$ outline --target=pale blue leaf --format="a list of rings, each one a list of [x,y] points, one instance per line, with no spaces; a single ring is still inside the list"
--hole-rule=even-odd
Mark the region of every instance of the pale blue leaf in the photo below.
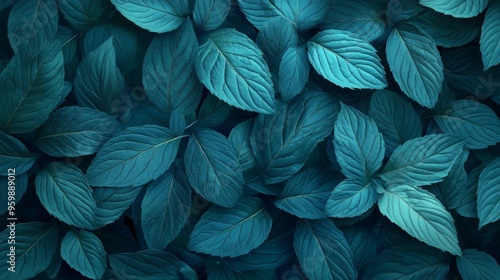
[[[101,279],[107,267],[106,253],[102,243],[96,235],[90,232],[83,230],[69,230],[61,241],[61,256],[69,265],[71,267],[79,272],[84,276],[93,279]]]
[[[463,256],[457,257],[456,262],[457,267],[461,275],[464,280],[492,279],[496,279],[500,274],[500,267],[496,260],[492,256],[487,253],[473,249],[467,249],[463,251]]]
[[[209,31],[217,29],[224,21],[228,15],[231,7],[231,0],[197,0],[194,6],[193,17],[194,21],[199,29],[205,31]]]
[[[60,11],[64,18],[68,21],[70,26],[79,31],[87,31],[100,21],[104,14],[106,9],[106,2],[99,0],[59,0]]]
[[[279,90],[284,101],[288,101],[300,93],[304,87],[309,77],[310,65],[308,60],[306,48],[303,46],[298,47],[292,46],[286,50],[283,54],[279,68]]]
[[[481,227],[487,224],[500,220],[500,176],[499,178],[500,170],[500,158],[497,159],[488,164],[484,170],[481,173],[479,177],[477,192],[477,209],[480,222],[479,226]]]
[[[0,131],[0,176],[8,176],[7,173],[15,173],[16,175],[20,175],[28,171],[32,167],[36,160],[39,155],[30,153],[29,151],[23,143],[14,137],[4,133],[5,132]],[[14,172],[9,172],[8,169],[14,169]]]
[[[17,205],[20,202],[28,187],[28,173],[24,173],[15,175],[15,180],[11,181],[15,184],[13,186],[9,186],[9,181],[8,177],[0,176],[0,189],[5,191],[0,192],[0,215],[7,213],[9,207],[8,202],[13,203],[8,200],[9,193],[13,188],[15,192],[14,200]],[[15,216],[10,214],[16,211],[9,211],[9,216]]]
[[[93,189],[93,196],[96,202],[96,213],[95,211],[96,228],[98,228],[111,223],[119,219],[135,200],[142,189],[141,187],[124,187],[120,188],[108,187],[98,187]]]
[[[467,18],[474,17],[481,13],[488,5],[488,0],[420,0],[419,3],[424,6],[428,7],[438,12],[444,13],[446,15],[450,15],[457,18]]]
[[[375,187],[373,181],[367,181],[357,178],[355,179],[348,179],[337,185],[330,195],[326,204],[326,211],[329,217],[344,218],[357,217],[368,211],[377,201],[378,195]]]
[[[481,30],[480,47],[482,55],[482,60],[484,64],[484,69],[486,70],[500,63],[500,3],[493,3],[488,9],[486,13],[485,18]],[[481,0],[481,2],[489,2],[486,0]]]

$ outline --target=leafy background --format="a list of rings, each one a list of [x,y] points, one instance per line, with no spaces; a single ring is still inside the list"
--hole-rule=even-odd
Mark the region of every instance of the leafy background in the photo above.
[[[16,168],[16,273],[7,271],[7,261],[0,262],[0,279],[369,279],[496,279],[500,273],[500,118],[500,2],[492,0],[288,0],[168,0],[9,0],[0,2],[0,172],[2,220],[7,218],[7,168]],[[7,228],[1,232],[0,254],[4,259],[9,249]]]

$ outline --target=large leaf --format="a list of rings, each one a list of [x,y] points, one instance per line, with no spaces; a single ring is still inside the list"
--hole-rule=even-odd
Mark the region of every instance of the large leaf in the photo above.
[[[321,220],[302,220],[297,224],[294,236],[294,248],[302,270],[309,279],[320,279],[324,280],[343,279],[357,279],[357,272],[354,266],[352,253],[346,239],[342,233],[331,220],[325,219]]]
[[[356,217],[361,215],[366,212],[376,203],[378,196],[374,182],[356,178],[354,179],[348,179],[342,182],[338,185],[335,188],[331,193],[326,204],[326,213],[331,217],[343,218]]]
[[[477,209],[481,227],[487,224],[500,220],[500,176],[499,178],[500,170],[500,158],[498,158],[487,165],[485,169],[480,173],[477,191]]]
[[[74,157],[94,154],[101,148],[103,144],[113,136],[121,129],[120,125],[116,119],[105,113],[85,107],[70,106],[61,108],[50,115],[48,120],[41,127],[37,134],[37,138],[34,143],[41,150],[45,153],[57,157]]]
[[[27,133],[32,132],[42,124],[48,117],[50,113],[57,105],[62,96],[64,81],[63,56],[60,47],[57,43],[49,43],[41,52],[26,62],[20,55],[15,55],[4,70],[0,74],[0,107],[0,130],[10,134],[15,133]]]
[[[356,109],[341,103],[341,110],[335,123],[334,128],[334,137],[335,153],[337,161],[341,168],[342,173],[348,178],[359,179],[366,181],[370,180],[371,176],[382,166],[385,150],[383,136],[379,131],[373,119]]]
[[[142,185],[161,176],[168,169],[175,159],[179,145],[182,136],[178,136],[172,133],[169,129],[155,125],[143,125],[145,126],[132,127],[125,129],[109,140],[99,151],[89,167],[86,174],[90,184],[94,186],[122,187]]]
[[[488,4],[488,0],[420,0],[419,3],[424,6],[431,8],[438,12],[458,18],[468,18],[476,16],[482,12],[486,8]]]
[[[240,200],[230,209],[223,208],[215,205],[205,212],[191,233],[188,245],[188,249],[198,252],[221,257],[234,257],[246,254],[264,242],[267,238],[270,232],[272,224],[272,218],[264,208],[264,203],[260,198],[252,197],[247,197]]]
[[[484,64],[484,69],[486,70],[493,66],[500,64],[500,3],[493,3],[488,9],[485,16],[481,31],[480,45],[482,56],[482,60]],[[487,0],[483,0],[480,2],[487,2]]]
[[[482,149],[500,142],[500,121],[495,112],[487,106],[479,102],[470,100],[459,100],[445,107],[434,119],[438,125],[445,133],[457,136],[465,140],[465,147],[471,149]]]
[[[221,134],[212,130],[203,130],[191,135],[189,140],[184,159],[186,174],[192,187],[204,198],[211,202],[224,207],[232,207],[243,194],[243,174],[237,156],[228,140]]]
[[[403,23],[397,25],[391,32],[387,41],[386,48],[387,60],[394,77],[403,92],[412,99],[421,105],[428,108],[433,108],[437,101],[442,88],[442,84],[444,79],[443,66],[439,52],[431,38],[416,27],[407,23]]]
[[[193,16],[194,21],[199,29],[204,31],[208,31],[217,29],[224,21],[229,13],[231,6],[231,0],[197,0],[194,7]]]
[[[197,59],[195,62],[196,71],[201,82],[215,95],[220,99],[231,105],[245,110],[263,113],[272,113],[275,107],[273,83],[271,77],[268,66],[264,60],[260,49],[245,35],[233,29],[224,28],[213,32],[209,35],[207,42],[200,46]]]
[[[490,255],[484,252],[473,249],[467,249],[463,251],[463,256],[457,257],[456,261],[457,267],[461,275],[464,280],[487,279],[496,279],[500,273],[500,267],[496,260]]]
[[[141,187],[124,187],[120,188],[108,187],[98,187],[93,189],[93,195],[96,202],[96,215],[95,213],[96,227],[98,228],[118,220],[136,199],[142,189]]]
[[[92,190],[81,170],[77,167],[70,164],[59,162],[52,162],[43,169],[38,172],[35,182],[37,196],[42,204],[48,212],[60,220],[70,225],[87,229],[93,229],[95,226],[95,213],[96,203],[92,194]]]
[[[106,8],[106,2],[99,0],[60,0],[59,3],[61,13],[71,26],[77,30],[82,31],[86,31],[96,24],[101,18],[105,12]]]
[[[157,35],[150,44],[145,55],[142,72],[143,72],[142,81],[148,98],[154,106],[168,115],[176,109],[180,110],[185,115],[187,115],[195,110],[200,100],[202,87],[197,78],[194,68],[193,61],[196,56],[198,45],[192,24],[187,22],[178,29],[172,32]]]
[[[28,171],[33,165],[38,156],[37,154],[33,154],[29,152],[29,151],[23,143],[14,137],[6,134],[0,130],[0,176],[8,176],[8,173],[14,173],[20,175]],[[8,169],[13,169],[15,172],[9,172]]]
[[[457,233],[452,216],[436,198],[430,193],[420,188],[402,184],[403,185],[392,185],[388,187],[379,199],[378,204],[381,213],[404,230],[406,232],[417,239],[429,245],[451,253],[455,255],[461,255],[461,250],[458,242]]]
[[[69,230],[61,241],[61,256],[70,266],[85,276],[92,279],[101,279],[107,267],[106,253],[102,243],[97,236],[92,233],[82,230],[78,231],[74,230]]]
[[[419,186],[428,185],[442,181],[448,174],[456,160],[463,150],[463,146],[464,142],[459,138],[442,134],[432,134],[410,140],[397,148],[391,156],[385,167],[381,176],[384,180],[390,183],[395,183],[410,184],[414,186]]]
[[[387,82],[384,69],[376,52],[375,48],[356,34],[347,31],[335,30],[324,30],[311,38],[307,44],[308,48],[308,56],[311,63],[318,73],[331,82],[345,88],[364,89],[381,89],[387,87]]]
[[[0,266],[0,278],[7,280],[29,279],[43,271],[49,266],[58,247],[58,232],[56,224],[52,224],[37,222],[31,222],[27,223],[17,223],[15,226],[15,244],[9,244],[7,240],[10,235],[11,228],[7,228],[0,233],[1,239],[5,241],[0,244],[0,252],[4,259]],[[8,259],[11,257],[8,254],[15,254],[14,271],[7,270],[10,266]],[[12,253],[10,249],[11,246],[15,246],[15,251]]]
[[[168,1],[154,0],[111,0],[111,1],[118,11],[125,17],[140,27],[152,32],[162,33],[172,31],[176,29],[183,24],[190,12],[188,2],[187,0],[172,0]]]
[[[283,100],[288,101],[301,92],[305,85],[309,77],[310,65],[308,60],[306,48],[303,46],[298,47],[289,47],[283,54],[279,68],[279,90],[282,96]]]

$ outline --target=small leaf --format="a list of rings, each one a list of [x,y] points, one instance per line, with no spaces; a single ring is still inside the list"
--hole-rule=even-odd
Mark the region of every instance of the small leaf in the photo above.
[[[484,163],[474,168],[469,172],[468,172],[464,190],[461,194],[459,200],[459,204],[456,209],[457,213],[464,217],[474,218],[478,218],[477,205],[478,199],[477,194],[480,175],[487,165],[487,163]]]
[[[461,275],[464,280],[483,279],[496,279],[500,273],[500,267],[496,260],[490,255],[484,252],[473,249],[467,249],[463,251],[463,256],[457,257],[456,261],[457,267]]]
[[[96,222],[96,229],[118,220],[136,199],[139,193],[143,189],[140,187],[124,187],[120,188],[108,187],[98,187],[93,189],[93,195],[96,202],[96,212],[95,216]]]
[[[302,46],[298,47],[289,47],[283,54],[279,68],[279,89],[282,95],[283,101],[290,101],[292,98],[300,93],[304,87],[309,77],[310,65],[307,56],[307,52],[305,47]]]
[[[252,130],[253,124],[253,120],[248,120],[239,124],[232,129],[229,135],[228,139],[236,153],[239,162],[241,167],[242,171],[245,172],[252,170],[255,166],[255,156],[252,151],[252,148],[250,142],[250,137]]]
[[[500,220],[500,177],[498,176],[500,173],[500,158],[497,159],[488,164],[484,170],[480,173],[477,190],[477,209],[480,222],[480,228],[487,224]]]
[[[370,181],[367,182],[361,179],[347,179],[336,186],[334,190],[332,191],[326,204],[326,211],[329,217],[343,218],[356,217],[361,215],[366,212],[376,203],[378,196],[374,183]]]
[[[488,0],[420,0],[419,3],[424,6],[428,7],[438,12],[458,18],[468,18],[476,16],[482,12],[486,8],[488,4]]]
[[[231,0],[196,0],[193,13],[193,18],[196,24],[199,29],[205,31],[209,31],[217,29],[224,21],[229,13],[231,6]]]
[[[23,143],[14,137],[6,134],[0,130],[0,176],[8,176],[9,169],[14,169],[16,174],[20,175],[28,171],[33,165],[39,155],[30,153],[29,151]]]
[[[101,279],[107,267],[106,254],[103,245],[97,236],[92,233],[82,230],[78,231],[74,230],[69,230],[61,241],[61,256],[71,267],[78,271],[84,276],[93,279]]]
[[[486,13],[485,18],[481,30],[480,47],[482,55],[482,60],[484,64],[484,71],[500,63],[500,27],[500,3],[493,3],[488,9]],[[489,2],[486,0],[482,0],[479,2]]]
[[[200,108],[196,122],[194,127],[202,127],[209,128],[216,127],[223,124],[230,116],[232,111],[232,107],[212,95],[207,95],[206,99],[205,99]]]
[[[100,0],[60,0],[59,3],[61,13],[63,16],[69,23],[72,27],[79,31],[86,31],[93,27],[102,17],[105,12],[106,8],[106,3]]]

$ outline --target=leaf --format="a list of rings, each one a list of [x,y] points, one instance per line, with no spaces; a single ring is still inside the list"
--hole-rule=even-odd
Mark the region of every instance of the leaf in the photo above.
[[[319,32],[307,42],[308,50],[308,57],[314,69],[322,76],[331,82],[341,87],[355,89],[381,89],[387,87],[387,82],[384,69],[374,47],[354,33],[332,29]]]
[[[103,245],[97,236],[90,232],[82,230],[78,231],[74,230],[69,230],[61,241],[61,256],[71,267],[79,272],[84,276],[93,279],[100,279],[103,275],[107,266],[106,253]]]
[[[456,260],[456,264],[461,276],[464,280],[481,279],[493,279],[497,278],[500,273],[500,267],[495,259],[490,255],[484,252],[473,249],[467,249],[463,251],[463,256],[459,256]]]
[[[227,265],[221,262],[207,262],[206,266],[207,278],[209,280],[276,280],[276,273],[272,270],[267,270],[265,271],[259,270],[243,272],[240,273],[233,270]]]
[[[124,79],[116,64],[116,53],[113,44],[113,39],[110,38],[96,49],[85,56],[79,64],[74,82],[74,93],[79,105],[110,113],[117,113],[120,105],[120,94],[122,94],[124,83]]]
[[[390,156],[397,147],[414,138],[420,137],[422,134],[422,124],[420,119],[411,105],[395,93],[391,91],[384,90],[380,90],[373,93],[370,103],[370,116],[375,122],[379,131],[383,134],[386,150],[386,155]]]
[[[386,190],[378,200],[378,205],[381,213],[413,237],[429,245],[456,255],[461,255],[462,253],[458,242],[457,233],[452,216],[436,198],[429,192],[419,188],[404,184],[402,185],[392,185],[386,188]]]
[[[207,95],[201,106],[196,120],[195,127],[202,127],[209,128],[216,127],[223,124],[230,116],[233,108],[219,99],[212,95]]]
[[[27,279],[31,278],[45,270],[49,265],[58,247],[58,231],[55,224],[36,222],[31,222],[27,223],[17,223],[15,226],[15,245],[7,243],[9,234],[11,229],[7,228],[0,233],[1,239],[5,241],[0,244],[0,252],[4,259],[0,266],[0,278],[7,280]],[[10,259],[7,254],[11,254],[10,246],[15,246],[15,262],[14,267],[15,272],[9,271],[8,268],[11,267],[8,261],[4,261]]]
[[[68,22],[70,26],[79,31],[87,31],[99,22],[105,12],[106,8],[106,3],[102,1],[98,0],[60,0],[59,3],[61,13]]]
[[[294,236],[294,248],[302,270],[309,279],[322,279],[326,280],[333,279],[357,279],[357,272],[354,266],[352,254],[348,243],[341,231],[337,228],[331,220],[325,219],[320,220],[300,220],[297,225]]]
[[[96,202],[96,212],[95,216],[96,222],[96,229],[111,223],[119,219],[135,200],[142,189],[141,187],[124,187],[120,188],[108,187],[98,187],[93,189],[93,196]]]
[[[438,125],[445,133],[457,136],[465,140],[465,148],[474,149],[482,149],[500,142],[500,121],[496,114],[487,106],[479,102],[470,100],[458,100],[444,108],[434,119]]]
[[[461,194],[459,200],[459,204],[456,209],[457,213],[464,217],[474,218],[478,218],[477,205],[478,198],[477,195],[478,187],[480,175],[487,165],[488,164],[484,163],[474,168],[469,172],[468,172],[464,190]]]
[[[201,82],[217,97],[227,103],[238,108],[250,111],[269,114],[273,112],[275,107],[273,84],[271,80],[271,75],[268,67],[263,58],[262,53],[255,44],[245,35],[233,29],[224,28],[213,32],[209,36],[207,42],[200,46],[195,64],[196,72]]]
[[[239,124],[232,129],[229,135],[228,139],[232,146],[235,151],[243,173],[247,172],[251,170],[255,167],[256,163],[255,162],[256,158],[252,151],[250,140],[250,136],[252,131],[253,124],[253,120],[248,120]]]
[[[137,107],[133,108],[132,109],[129,116],[126,119],[124,123],[127,127],[138,126],[149,124],[151,124],[168,127],[169,125],[169,120],[164,113],[160,111],[155,107],[149,104],[149,102],[140,102],[142,103],[137,103]]]
[[[149,249],[131,253],[127,253],[113,254],[108,256],[111,268],[112,268],[114,275],[118,280],[139,279],[184,279],[189,280],[196,279],[196,272],[185,263],[181,261],[174,255],[160,250]]]
[[[90,155],[96,153],[102,146],[107,141],[118,132],[121,128],[117,120],[105,113],[84,107],[71,106],[61,108],[50,115],[48,120],[42,126],[38,131],[35,145],[46,154],[56,157],[72,157]]]
[[[476,16],[482,12],[486,8],[488,4],[488,0],[432,0],[420,0],[419,3],[424,6],[428,7],[438,12],[444,13],[446,15],[450,15],[457,18],[468,18]]]
[[[168,169],[175,159],[180,141],[183,136],[176,136],[169,129],[155,125],[145,125],[141,126],[127,128],[116,135],[104,144],[95,157],[89,167],[86,174],[90,184],[94,186],[120,187],[139,186],[144,184],[159,177]]]
[[[184,157],[184,164],[187,177],[193,189],[205,199],[215,204],[225,207],[232,207],[243,194],[243,175],[237,157],[228,140],[221,134],[212,130],[203,130],[191,135]]]
[[[14,188],[15,193],[14,196],[15,200],[13,200],[16,204],[19,203],[26,192],[28,187],[28,173],[24,173],[19,175],[15,174],[15,180],[11,181],[15,184],[13,186],[9,186],[9,177],[0,176],[0,189],[3,190],[0,194],[0,215],[4,215],[8,210],[9,206],[9,202],[12,203],[8,199],[10,191]]]
[[[29,151],[23,143],[14,137],[6,134],[0,130],[0,176],[8,176],[9,169],[14,169],[16,174],[20,175],[28,171],[32,167],[36,160],[39,154],[33,154],[29,152]]]
[[[326,211],[329,217],[343,218],[356,217],[361,215],[366,212],[376,203],[378,196],[376,188],[372,182],[356,178],[354,179],[349,179],[345,180],[336,186],[334,190],[331,192],[326,204]]]
[[[301,92],[305,85],[309,77],[310,67],[309,61],[308,61],[306,48],[301,46],[302,47],[290,47],[283,54],[279,68],[279,89],[282,95],[283,101],[289,101]]]
[[[181,111],[184,115],[187,115],[195,110],[201,98],[202,87],[196,76],[193,63],[198,49],[198,44],[191,22],[187,22],[174,31],[164,34],[156,35],[149,46],[145,56],[142,71],[143,75],[142,80],[146,94],[151,103],[161,111],[168,114],[177,109]]]
[[[62,95],[64,80],[63,57],[60,48],[57,43],[50,43],[41,52],[30,60],[24,61],[21,56],[15,54],[0,76],[0,113],[0,130],[10,134],[19,133],[28,133],[32,132],[42,124],[48,117],[50,113],[57,105]]]
[[[67,224],[86,229],[93,229],[95,225],[95,213],[96,203],[92,194],[92,190],[81,170],[77,167],[68,163],[56,162],[52,162],[43,169],[39,171],[35,179],[36,193],[41,203],[49,213]]]
[[[431,185],[429,184],[440,182],[447,176],[453,165],[463,150],[463,141],[455,137],[442,134],[433,134],[415,138],[406,142],[397,148],[391,156],[385,167],[381,176],[385,181],[391,184],[401,183],[416,186]]]
[[[270,232],[272,224],[272,219],[265,209],[263,201],[259,198],[253,197],[246,197],[241,199],[235,204],[233,208],[228,209],[215,205],[210,208],[204,213],[191,234],[187,249],[194,251],[220,257],[234,257],[246,254],[264,242],[267,238]]]
[[[343,232],[348,243],[353,253],[354,262],[358,271],[363,270],[366,266],[372,262],[375,257],[377,249],[376,238],[375,234],[372,232],[371,228],[358,226],[343,229]]]
[[[387,18],[391,20],[394,23],[398,23],[403,22],[416,17],[428,10],[423,6],[419,4],[419,0],[404,0],[402,1],[390,1],[387,5]],[[383,1],[382,4],[383,6]]]
[[[189,186],[181,183],[174,177],[175,173],[169,171],[158,179],[149,183],[146,188],[146,192],[142,201],[141,208],[141,228],[144,234],[144,237],[149,248],[163,250],[181,231],[188,219],[191,207],[191,190]]]
[[[482,55],[482,60],[484,64],[484,71],[500,63],[500,34],[499,30],[500,22],[500,3],[492,3],[488,9],[486,13],[485,18],[483,24],[481,28],[480,47]],[[486,0],[482,0],[478,2],[489,2]]]
[[[302,168],[314,147],[330,134],[339,109],[338,100],[333,96],[323,92],[315,91],[307,91],[287,104],[279,101],[275,115],[259,115],[254,120],[250,141],[254,155],[258,155],[256,159],[259,169],[259,176],[267,184],[272,184],[282,182],[288,179]]]
[[[382,166],[385,150],[383,136],[379,132],[373,119],[356,109],[341,103],[341,109],[334,126],[334,137],[335,153],[338,164],[340,165],[341,171],[347,178],[358,179],[366,181],[370,180],[371,176]]]
[[[194,21],[199,29],[205,31],[209,31],[214,30],[221,26],[225,20],[230,11],[231,5],[231,0],[197,0],[194,6],[193,17]]]
[[[172,0],[167,2],[158,0],[111,0],[111,2],[123,16],[138,26],[151,32],[163,33],[173,31],[182,25],[186,19],[190,11],[188,1],[184,0]]]
[[[127,225],[126,226],[122,221],[110,224],[94,232],[100,240],[101,240],[108,255],[112,254],[121,253],[136,252],[140,250],[139,245],[133,234]]]
[[[442,84],[444,79],[443,66],[439,52],[431,38],[416,27],[407,23],[400,23],[391,32],[387,40],[386,49],[387,58],[389,66],[394,77],[401,89],[407,96],[421,105],[428,108],[433,108],[437,101],[442,88]]]
[[[275,1],[265,0],[238,0],[239,7],[246,17],[246,18],[253,26],[259,30],[261,30],[266,23],[270,22],[279,18],[286,18],[283,14],[277,7]],[[287,21],[291,23],[288,19]]]
[[[497,174],[500,174],[500,158],[497,159],[488,164],[484,170],[480,173],[477,191],[477,209],[480,222],[479,226],[482,227],[487,224],[500,220],[500,179]]]
[[[284,189],[276,198],[274,205],[284,211],[301,218],[312,219],[321,219],[327,217],[324,207],[335,185],[340,182],[340,174],[325,169],[315,168],[309,168],[297,174],[289,180],[287,181]]]

